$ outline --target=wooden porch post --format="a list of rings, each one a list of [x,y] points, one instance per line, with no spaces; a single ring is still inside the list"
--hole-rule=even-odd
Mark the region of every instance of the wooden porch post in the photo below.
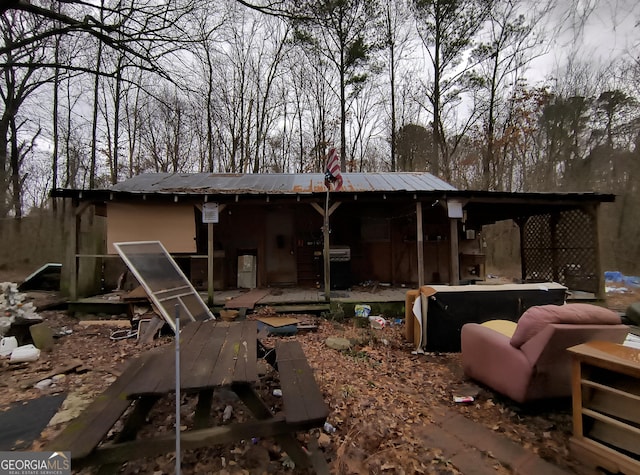
[[[423,225],[422,202],[418,201],[416,204],[417,235],[417,250],[418,272],[418,288],[421,288],[425,284],[424,277],[424,254],[423,231]]]
[[[207,223],[208,238],[207,249],[207,280],[208,284],[207,286],[208,294],[207,305],[211,308],[214,304],[214,234],[214,230],[213,223]]]
[[[77,285],[78,269],[77,255],[78,253],[78,230],[81,217],[78,212],[78,201],[72,198],[70,200],[70,205],[66,207],[67,235],[66,264],[68,267],[69,289],[68,287],[70,301],[77,301],[78,291]]]
[[[213,223],[207,223],[207,290],[208,292],[207,305],[212,308],[214,304],[214,228]],[[227,204],[218,204],[218,212],[221,213],[225,208]],[[202,208],[200,205],[200,209],[202,212]]]
[[[329,191],[327,188],[324,214],[323,235],[323,249],[324,281],[325,301],[330,302],[330,245],[329,238],[330,240],[329,223]]]
[[[450,277],[450,285],[459,285],[459,255],[458,232],[458,218],[449,218],[450,228],[450,270],[451,268]]]
[[[559,219],[559,215],[557,212],[553,212],[550,217],[551,246],[552,268],[552,278],[554,282],[560,282],[560,271],[558,263],[558,244],[557,227]]]
[[[324,218],[323,223],[323,236],[324,244],[323,249],[324,279],[325,299],[328,303],[330,300],[330,261],[329,250],[330,252],[329,239],[330,232],[329,225],[329,218],[334,211],[340,206],[341,202],[334,202],[329,208],[329,192],[327,191],[326,199],[324,208],[313,202],[309,204]]]
[[[593,243],[595,254],[596,287],[595,295],[598,300],[605,300],[606,296],[604,273],[601,256],[602,245],[600,241],[599,220],[600,203],[597,203],[590,206],[585,210],[589,215],[593,222],[594,234]]]
[[[514,220],[519,228],[520,253],[521,265],[521,279],[524,283],[526,281],[527,271],[527,265],[525,251],[524,247],[525,241],[525,226],[528,218],[519,218]]]

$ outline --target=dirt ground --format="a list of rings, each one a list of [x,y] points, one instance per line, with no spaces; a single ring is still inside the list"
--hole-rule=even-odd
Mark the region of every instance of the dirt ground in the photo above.
[[[571,432],[570,401],[522,407],[482,387],[474,387],[479,392],[473,404],[455,404],[452,396],[473,384],[463,375],[458,354],[411,355],[411,346],[404,341],[401,324],[378,330],[357,327],[352,320],[341,322],[319,320],[318,332],[300,333],[293,337],[300,341],[309,360],[330,409],[328,422],[337,429],[333,434],[318,430],[298,435],[303,444],[309,444],[309,437],[316,437],[333,473],[399,473],[452,474],[461,473],[435,448],[425,447],[421,440],[421,428],[432,423],[431,416],[433,406],[445,406],[511,439],[545,459],[571,472],[581,473],[581,465],[569,455],[568,442]],[[10,365],[4,357],[0,362],[0,410],[6,410],[11,403],[37,398],[47,394],[65,393],[67,398],[61,409],[36,441],[22,444],[22,450],[37,450],[57,435],[80,410],[110,384],[129,359],[150,347],[173,344],[173,336],[161,336],[149,344],[139,345],[134,337],[115,341],[109,337],[115,328],[104,325],[85,325],[61,311],[47,310],[40,314],[58,336],[52,351],[44,353],[37,362]],[[302,473],[290,466],[282,451],[271,439],[263,439],[184,452],[182,460],[183,474],[218,473]],[[157,458],[132,461],[122,465],[121,474],[152,474],[173,473],[175,464],[174,453]],[[175,400],[169,399],[153,409],[141,433],[174,432]],[[25,383],[64,365],[73,358],[82,360],[85,371],[70,371],[46,389],[20,388]],[[213,416],[222,424],[224,406],[232,405],[231,422],[249,418],[240,403],[222,392],[214,401]],[[282,402],[271,393],[278,385],[276,376],[269,370],[260,380],[260,391],[264,399],[276,409]],[[340,352],[326,347],[325,340],[330,336],[347,337],[354,343],[352,349]],[[640,291],[632,294],[611,293],[612,306],[625,308],[631,301],[640,301]],[[195,405],[194,397],[182,400],[183,425],[190,427]],[[496,473],[509,474],[511,470],[496,463]],[[266,346],[274,346],[274,336],[264,339]]]

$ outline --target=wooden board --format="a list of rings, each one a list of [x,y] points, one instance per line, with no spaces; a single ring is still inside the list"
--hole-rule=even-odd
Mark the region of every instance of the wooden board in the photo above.
[[[270,326],[276,328],[291,325],[296,325],[301,322],[299,319],[291,317],[259,317],[255,319]]]
[[[276,347],[277,363],[284,403],[284,409],[286,421],[291,423],[310,422],[322,425],[328,416],[328,408],[299,342],[291,341],[280,341]]]
[[[240,295],[230,300],[225,303],[225,308],[230,309],[238,309],[242,308],[253,309],[256,303],[266,296],[270,294],[270,290],[266,289],[253,289],[248,292]]]

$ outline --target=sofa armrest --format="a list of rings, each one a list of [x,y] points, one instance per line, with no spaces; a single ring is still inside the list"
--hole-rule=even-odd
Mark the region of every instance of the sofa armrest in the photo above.
[[[461,335],[461,347],[462,363],[465,374],[469,377],[480,382],[518,402],[524,402],[528,386],[533,370],[531,363],[521,351],[510,344],[510,338],[496,331],[479,324],[469,323],[462,326]]]

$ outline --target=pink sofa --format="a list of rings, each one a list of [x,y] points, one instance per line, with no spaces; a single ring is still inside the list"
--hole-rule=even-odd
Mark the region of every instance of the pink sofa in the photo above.
[[[495,321],[481,324],[471,323],[463,325],[461,333],[461,349],[463,369],[467,376],[520,403],[539,399],[571,396],[571,360],[566,348],[593,340],[602,340],[622,343],[628,333],[628,326],[621,324],[620,316],[609,310],[595,305],[583,304],[566,304],[561,306],[551,305],[531,307],[521,316],[516,325],[511,322]]]

